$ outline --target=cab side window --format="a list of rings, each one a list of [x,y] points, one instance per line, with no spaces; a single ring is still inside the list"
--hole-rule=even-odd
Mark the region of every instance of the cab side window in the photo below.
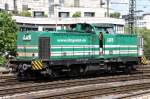
[[[108,34],[109,34],[109,32],[106,28],[105,30],[105,33]]]
[[[72,24],[71,26],[70,24],[70,30],[75,31],[76,29],[76,24]]]
[[[92,27],[88,24],[83,24],[81,27],[84,32],[87,33],[93,33],[94,31]]]
[[[106,34],[114,34],[114,32],[113,28],[105,28],[104,30]]]

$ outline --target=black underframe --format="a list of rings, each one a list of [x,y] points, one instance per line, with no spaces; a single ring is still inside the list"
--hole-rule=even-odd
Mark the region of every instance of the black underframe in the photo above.
[[[127,62],[132,63],[138,63],[139,62],[139,58],[137,57],[118,57],[114,58],[110,58],[106,59],[102,58],[98,59],[87,59],[89,58],[85,59],[79,59],[65,60],[52,60],[54,61],[50,60],[43,60],[42,59],[43,63],[48,63],[50,65],[68,65],[83,64],[98,64],[102,62],[107,63],[129,63]],[[17,64],[15,65],[22,63],[20,64],[26,63],[27,64],[31,64],[31,61],[33,60],[13,60],[9,62],[12,64]]]

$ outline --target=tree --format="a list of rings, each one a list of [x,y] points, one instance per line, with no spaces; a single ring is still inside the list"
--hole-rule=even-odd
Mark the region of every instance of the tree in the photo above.
[[[0,11],[0,53],[1,55],[6,52],[15,52],[16,48],[16,36],[18,29],[18,28],[15,21],[11,18],[11,15],[6,12],[2,11]]]
[[[142,36],[144,40],[144,55],[149,58],[150,58],[150,29],[142,28],[136,28],[136,34]],[[128,35],[128,27],[125,27],[125,31]],[[134,27],[134,29],[135,29],[135,28]]]
[[[113,18],[120,18],[120,13],[118,12],[113,12],[115,13],[110,13],[110,17]]]
[[[27,11],[23,11],[19,14],[22,16],[29,17],[31,17],[31,13]]]
[[[74,13],[72,17],[81,17],[81,12],[78,11]]]
[[[150,57],[150,30],[145,28],[141,28],[143,29],[137,29],[137,30],[139,33],[144,39],[144,52],[145,56]]]

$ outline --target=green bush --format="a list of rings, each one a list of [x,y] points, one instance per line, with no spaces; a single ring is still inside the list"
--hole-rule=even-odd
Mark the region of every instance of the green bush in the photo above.
[[[2,56],[0,56],[0,66],[4,66],[5,61],[6,63],[6,58]]]
[[[22,16],[29,17],[31,17],[31,13],[27,11],[23,11],[19,14]]]
[[[148,58],[150,59],[150,29],[142,28],[134,28],[136,32],[135,34],[142,36],[144,40],[144,55]],[[128,28],[126,25],[125,30],[125,31],[128,35],[129,31],[128,33]]]
[[[6,12],[2,11],[0,11],[0,57],[6,52],[15,52],[16,50],[16,41],[17,33],[19,29],[15,21],[15,20],[12,19],[10,14]]]
[[[119,19],[121,14],[118,12],[113,12],[115,13],[110,13],[110,17],[112,18],[116,18]]]
[[[79,12],[75,12],[72,17],[81,17],[81,12],[77,11]]]
[[[137,30],[140,36],[141,35],[144,39],[144,52],[145,56],[150,57],[150,30],[145,28],[141,28],[143,29],[137,29]]]
[[[48,17],[48,15],[46,14],[44,14],[44,17]]]

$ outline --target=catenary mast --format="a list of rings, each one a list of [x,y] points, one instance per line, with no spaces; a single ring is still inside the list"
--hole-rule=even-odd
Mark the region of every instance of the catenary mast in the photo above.
[[[129,15],[128,19],[129,31],[130,34],[135,33],[135,26],[136,20],[135,16],[136,6],[136,0],[129,0]]]

